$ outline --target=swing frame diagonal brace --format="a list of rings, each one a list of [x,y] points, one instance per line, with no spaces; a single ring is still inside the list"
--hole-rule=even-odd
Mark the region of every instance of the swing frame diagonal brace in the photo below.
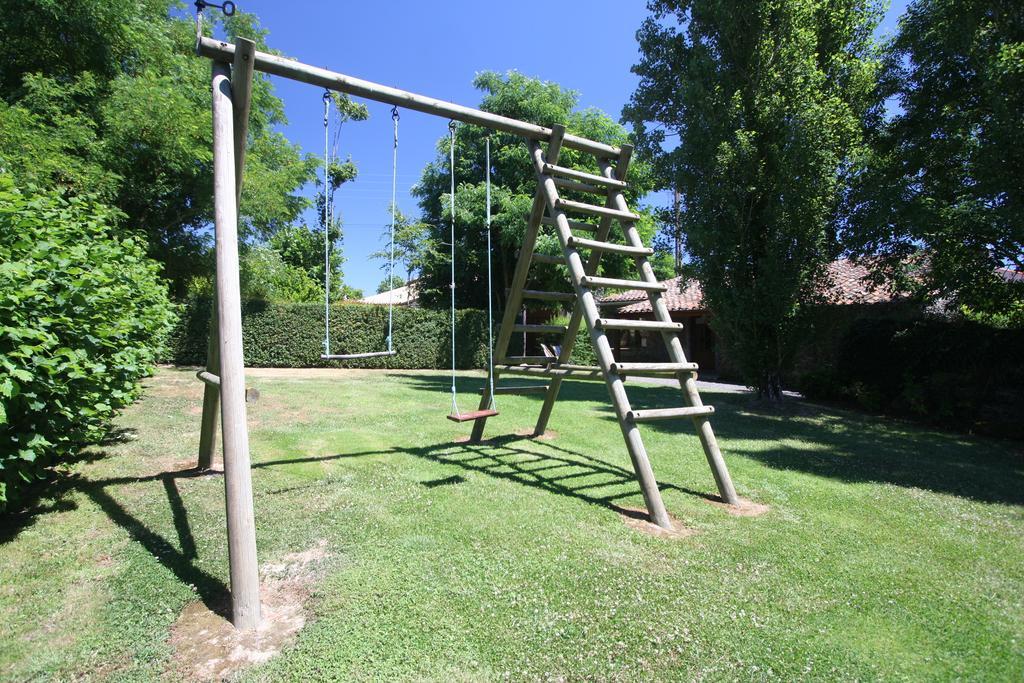
[[[739,500],[708,416],[700,415],[693,418],[705,455],[714,477],[722,500],[731,505],[739,504]],[[693,372],[681,372],[676,374],[686,404],[691,407],[703,406]],[[661,335],[672,363],[686,363],[687,359],[678,336],[673,331],[663,331]],[[648,296],[657,322],[672,322],[668,308],[660,292],[648,290]],[[621,226],[626,241],[630,246],[641,247],[643,243],[634,223],[630,221],[622,221]],[[645,257],[636,257],[643,281],[654,283],[658,281],[651,265]],[[609,194],[614,209],[628,211],[628,206],[622,191],[615,187]],[[603,174],[611,169],[606,161],[598,160]]]
[[[531,211],[513,276],[494,352],[494,358],[504,359],[507,355],[508,348],[516,321],[523,299],[523,293],[528,275],[535,244],[546,208],[546,200],[538,187]],[[554,126],[545,158],[549,163],[557,163],[561,150],[564,131],[564,126]],[[481,441],[488,418],[480,418],[474,424],[470,438],[471,443]],[[481,397],[479,409],[484,410],[489,406],[492,399],[489,388],[497,383],[498,375],[496,372],[492,383],[490,380]]]
[[[610,396],[651,521],[664,529],[673,529],[666,510],[637,425],[626,417],[631,409],[621,377],[610,369],[614,358],[605,332],[598,328],[596,323],[600,316],[593,292],[582,284],[585,275],[583,260],[579,253],[570,243],[571,232],[565,212],[557,207],[558,193],[553,179],[544,173],[544,157],[538,143],[530,141],[530,150],[540,187],[544,194],[550,214],[556,221],[556,228],[570,274],[571,280],[589,332],[597,360],[606,381]]]
[[[255,42],[239,37],[232,67],[232,86],[236,207],[240,202],[246,152],[254,68]],[[220,387],[207,383],[204,387],[203,408],[197,468],[206,471],[212,467],[215,453],[220,395]],[[219,333],[218,328],[218,298],[215,290],[212,302],[209,328],[206,370],[214,375],[220,375]]]
[[[565,333],[557,363],[564,364],[569,362],[583,317],[582,304],[577,300]],[[536,437],[545,432],[562,383],[562,378],[552,378],[533,432]],[[625,182],[634,148],[630,145],[624,145],[621,150],[618,162],[613,171],[608,164],[602,167],[602,173],[605,177]],[[585,275],[592,275],[596,273],[604,253],[598,250],[593,249],[585,265]],[[603,216],[600,221],[594,239],[602,242],[607,241],[613,219],[609,216]],[[609,208],[613,205],[612,188],[608,189],[606,204]]]

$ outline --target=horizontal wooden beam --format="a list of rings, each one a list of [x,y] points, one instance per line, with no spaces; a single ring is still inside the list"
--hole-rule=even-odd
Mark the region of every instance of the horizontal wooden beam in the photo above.
[[[542,167],[543,174],[557,175],[581,181],[592,185],[596,184],[618,188],[623,188],[627,187],[627,183],[620,179],[587,173],[582,171],[549,163],[545,163]]]
[[[503,374],[555,377],[578,379],[603,380],[604,378],[600,368],[596,367],[590,368],[574,367],[530,366],[500,365],[494,367]]]
[[[586,203],[558,198],[555,203],[555,210],[579,212],[602,217],[608,217],[622,221],[628,221],[633,222],[639,220],[640,216],[628,211],[624,211]]]
[[[216,387],[219,395],[221,381],[219,376],[211,372],[203,370],[196,373],[196,377],[209,386]],[[246,387],[245,392],[245,403],[254,403],[260,398],[260,392],[255,387]]]
[[[570,236],[568,242],[570,247],[593,249],[609,253],[615,253],[634,257],[643,256],[651,256],[655,251],[651,248],[616,244],[607,241],[582,238],[574,236]]]
[[[512,331],[520,333],[553,334],[560,334],[565,332],[567,328],[563,325],[529,324],[517,324],[513,326]]]
[[[714,413],[714,409],[712,406],[703,405],[699,406],[694,406],[675,408],[640,410],[630,410],[625,417],[634,422],[640,422],[682,418],[687,417],[705,417]]]
[[[256,50],[254,64],[256,71],[286,78],[408,109],[514,134],[532,140],[550,142],[552,135],[552,129],[368,81],[302,63],[298,61]],[[562,141],[562,146],[593,154],[601,158],[616,159],[620,153],[620,148],[566,133]],[[196,50],[199,55],[218,61],[231,63],[234,57],[235,45],[201,35],[197,41]]]
[[[576,297],[574,293],[562,292],[555,292],[536,290],[523,290],[521,293],[523,299],[566,302],[573,302]]]
[[[623,374],[649,375],[666,374],[677,374],[683,372],[696,372],[698,369],[698,364],[689,362],[677,363],[672,362],[656,363],[658,362],[646,363],[640,362],[626,363],[614,362],[611,366],[611,371]]]
[[[583,276],[582,281],[583,286],[594,288],[594,287],[611,288],[630,290],[635,289],[642,290],[663,292],[667,290],[667,286],[658,282],[636,281],[594,276]]]
[[[662,331],[680,331],[684,329],[683,323],[643,320],[600,318],[596,322],[596,327],[605,330],[639,330]]]
[[[597,231],[599,227],[597,224],[569,219],[567,221],[571,230],[578,230],[592,233]],[[542,218],[542,224],[552,226],[556,226],[557,222],[555,218],[546,216]]]

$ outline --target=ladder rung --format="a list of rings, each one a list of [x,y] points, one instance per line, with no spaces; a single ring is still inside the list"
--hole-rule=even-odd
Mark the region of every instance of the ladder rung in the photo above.
[[[550,386],[546,384],[540,385],[508,386],[498,387],[494,387],[494,395],[515,394],[546,393]],[[483,388],[479,393],[483,393]]]
[[[573,247],[580,247],[598,250],[606,252],[624,254],[638,256],[651,256],[654,252],[653,248],[627,246],[601,241],[570,236],[569,241],[569,245]]]
[[[570,302],[574,301],[576,297],[574,293],[562,292],[554,292],[535,290],[523,290],[521,294],[523,298],[528,299],[548,301],[553,301]]]
[[[621,220],[630,221],[634,221],[639,220],[639,216],[627,211],[620,211],[615,209],[558,198],[555,205],[555,210],[564,210],[580,212],[600,216],[605,216]]]
[[[600,368],[595,366],[570,366],[553,364],[544,366],[530,365],[519,366],[513,365],[496,365],[495,369],[504,374],[513,374],[564,377],[571,377],[579,379],[585,379],[602,380],[604,376]]]
[[[561,325],[529,324],[517,324],[512,327],[513,332],[520,332],[544,334],[551,333],[563,333],[567,330],[567,326]]]
[[[694,417],[711,415],[714,411],[713,406],[694,406],[689,407],[662,409],[636,410],[628,410],[626,418],[634,422],[651,421],[686,417]]]
[[[596,326],[600,329],[630,330],[680,331],[685,327],[682,323],[641,320],[600,318],[596,322]]]
[[[563,189],[600,194],[605,194],[607,190],[603,188],[573,180],[555,177],[553,180],[556,186]]]
[[[599,226],[595,224],[582,221],[567,219],[570,229],[587,232],[596,232]],[[542,218],[542,224],[552,226],[556,225],[556,219],[548,216]]]
[[[584,276],[581,280],[582,285],[588,287],[601,287],[621,289],[636,289],[662,292],[667,291],[667,286],[660,283],[654,283],[643,281],[635,281],[594,276]]]
[[[694,372],[698,370],[698,365],[695,363],[672,363],[668,362],[662,363],[623,363],[615,362],[611,364],[611,370],[619,374],[674,374],[682,372]]]
[[[548,163],[544,163],[543,170],[545,174],[556,175],[564,177],[571,178],[589,183],[612,187],[623,188],[627,186],[626,182],[614,179]]]
[[[503,359],[499,359],[499,363],[506,364],[542,364],[556,362],[558,358],[547,356],[537,356],[523,355],[521,356],[507,356]]]

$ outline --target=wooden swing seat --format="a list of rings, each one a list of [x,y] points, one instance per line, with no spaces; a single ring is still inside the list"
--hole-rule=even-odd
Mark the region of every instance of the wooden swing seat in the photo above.
[[[497,410],[485,409],[483,410],[479,410],[457,414],[450,414],[446,416],[448,420],[459,423],[496,416],[499,414]]]

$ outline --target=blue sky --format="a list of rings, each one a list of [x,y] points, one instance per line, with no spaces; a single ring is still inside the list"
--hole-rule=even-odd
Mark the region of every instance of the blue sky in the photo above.
[[[520,0],[514,4],[447,0],[443,2],[281,2],[277,0],[238,0],[239,8],[257,15],[268,32],[268,44],[292,58],[346,74],[473,107],[481,96],[471,85],[476,72],[516,70],[579,91],[581,107],[596,106],[617,118],[637,84],[629,68],[638,60],[635,33],[648,12],[641,0]],[[367,257],[382,245],[387,226],[391,171],[391,120],[388,106],[369,101],[371,120],[345,126],[338,149],[342,156],[350,155],[359,168],[359,179],[340,190],[335,200],[345,224],[346,283],[372,293],[383,276],[382,264]],[[410,111],[401,112],[397,204],[405,212],[415,215],[418,207],[408,193],[424,165],[434,157],[436,140],[447,133],[447,120]],[[282,132],[306,151],[323,154],[322,91],[312,86],[274,78],[277,95],[283,99],[288,121]],[[905,3],[899,0],[890,9],[880,31],[892,31]]]

